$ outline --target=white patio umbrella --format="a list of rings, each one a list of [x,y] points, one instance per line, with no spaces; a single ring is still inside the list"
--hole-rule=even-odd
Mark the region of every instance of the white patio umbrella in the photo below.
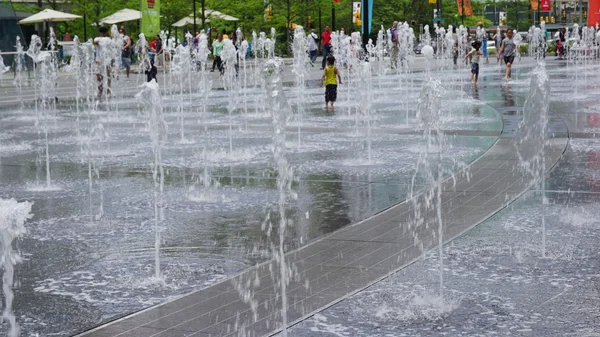
[[[231,16],[215,10],[209,9],[205,9],[205,15],[207,18],[210,17],[221,19],[227,21],[239,21],[239,19],[235,17]]]
[[[181,19],[172,25],[174,27],[184,27],[188,25],[193,25],[194,21],[193,17],[189,16]],[[197,17],[196,20],[196,24],[201,24],[201,22],[202,22],[200,17]],[[206,19],[205,22],[210,22],[210,20]]]
[[[123,22],[140,20],[142,15],[140,11],[129,9],[126,8],[112,14],[100,20],[100,23],[108,24],[110,25]]]
[[[42,22],[56,22],[71,21],[77,19],[82,18],[82,16],[66,13],[49,9],[44,10],[19,21],[19,24],[30,24]]]

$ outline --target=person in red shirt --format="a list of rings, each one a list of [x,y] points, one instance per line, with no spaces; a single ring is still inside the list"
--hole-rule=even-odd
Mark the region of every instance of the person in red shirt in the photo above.
[[[325,68],[327,57],[331,52],[331,31],[329,26],[325,26],[325,29],[321,36],[322,40],[322,51],[323,57],[321,71]]]

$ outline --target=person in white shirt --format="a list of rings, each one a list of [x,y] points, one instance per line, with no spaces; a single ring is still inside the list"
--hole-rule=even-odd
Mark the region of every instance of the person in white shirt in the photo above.
[[[308,43],[310,60],[311,64],[313,67],[318,55],[318,35],[316,34],[314,29],[311,29],[311,33],[308,35],[307,39]]]
[[[99,32],[99,36],[94,39],[95,53],[95,61],[98,67],[96,75],[98,84],[98,97],[99,99],[103,96],[104,84],[103,85],[105,73],[107,77],[107,96],[110,95],[111,89],[111,65],[114,60],[107,59],[107,54],[110,47],[111,39],[108,35],[108,31],[107,27],[100,27]]]

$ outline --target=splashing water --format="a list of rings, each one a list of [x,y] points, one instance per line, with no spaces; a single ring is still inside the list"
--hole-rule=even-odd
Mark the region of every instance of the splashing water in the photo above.
[[[282,89],[282,80],[283,60],[280,58],[273,58],[266,63],[264,70],[268,100],[267,105],[272,117],[273,129],[273,151],[277,172],[277,187],[279,194],[279,206],[278,208],[280,216],[278,229],[279,233],[279,249],[274,251],[275,260],[278,262],[280,274],[279,284],[282,301],[281,313],[283,330],[282,335],[287,337],[287,286],[289,282],[291,274],[291,270],[287,265],[284,252],[284,245],[287,222],[286,209],[289,199],[294,196],[291,185],[293,178],[293,171],[286,158],[285,132],[287,121],[291,110]]]
[[[190,49],[181,45],[177,47],[175,55],[173,56],[172,63],[171,73],[176,74],[179,79],[179,93],[180,97],[178,103],[178,108],[180,115],[180,143],[186,143],[184,128],[184,88],[186,84],[185,81],[186,76],[192,72],[192,56],[190,53]]]
[[[16,40],[16,46],[15,44],[16,49],[15,72],[15,77],[13,82],[17,89],[19,93],[19,97],[22,97],[22,91],[23,79],[22,74],[25,69],[24,65],[25,53],[22,45],[20,41],[20,37],[17,37]],[[24,103],[22,99],[20,105],[20,109],[22,112]]]
[[[301,129],[303,117],[304,107],[305,83],[305,78],[308,72],[307,70],[308,56],[308,44],[304,30],[302,26],[297,26],[295,30],[292,48],[294,57],[293,62],[293,69],[292,71],[296,77],[298,120],[297,119],[298,127],[298,147],[301,147]]]
[[[10,326],[8,334],[9,337],[17,337],[20,333],[20,328],[16,322],[16,318],[12,310],[12,304],[14,297],[13,289],[14,279],[14,266],[22,261],[20,253],[12,248],[14,240],[23,236],[27,231],[24,225],[27,220],[33,217],[31,211],[32,203],[26,201],[20,203],[13,199],[0,199],[0,242],[1,256],[0,263],[4,272],[2,280],[3,282],[3,291],[5,299],[4,309],[2,315],[3,319],[7,320]]]
[[[164,170],[162,160],[162,151],[166,142],[167,132],[167,124],[164,118],[162,103],[159,87],[155,80],[142,84],[142,91],[136,95],[137,99],[144,104],[144,110],[147,115],[148,127],[152,144],[152,151],[154,160],[152,164],[152,173],[154,184],[154,210],[155,250],[155,278],[161,278],[160,265],[160,258],[159,254],[160,250],[160,220],[163,220],[163,211],[164,205],[163,200],[164,178]],[[159,206],[160,208],[160,216],[159,213]]]
[[[50,32],[49,51],[42,51],[42,45],[41,38],[35,35],[32,35],[30,47],[27,51],[27,55],[32,59],[34,66],[34,72],[37,79],[36,83],[34,87],[36,99],[35,105],[36,115],[36,126],[40,125],[40,111],[43,119],[42,130],[44,134],[45,148],[46,178],[46,189],[51,189],[52,185],[50,169],[50,160],[48,135],[49,131],[49,119],[54,116],[56,109],[56,102],[57,68],[55,56],[52,52],[54,49],[54,43],[55,39],[53,31],[51,27]],[[37,104],[41,104],[41,111],[39,110],[40,106]]]
[[[4,62],[4,61],[1,55],[1,49],[0,51],[0,85],[3,81],[3,74],[9,71],[10,69],[10,67],[5,65]]]
[[[545,208],[546,201],[545,192],[545,181],[546,169],[545,154],[549,144],[546,135],[546,130],[548,122],[548,116],[550,87],[549,78],[543,62],[534,69],[531,79],[529,93],[526,99],[523,111],[523,119],[519,124],[515,140],[515,144],[519,161],[518,169],[530,176],[533,184],[539,184],[540,189],[542,196],[542,209],[541,213],[542,217],[542,242],[541,253],[542,257],[546,257],[546,241]]]
[[[419,101],[417,116],[423,131],[423,138],[426,144],[426,148],[420,155],[412,181],[411,194],[415,211],[415,227],[423,226],[430,227],[426,220],[426,214],[433,208],[436,212],[439,265],[439,296],[443,300],[444,279],[443,274],[443,226],[441,193],[444,173],[443,161],[447,148],[446,136],[442,133],[441,99],[443,91],[440,79],[430,79],[423,87]],[[418,174],[425,180],[426,189],[422,197],[412,198],[415,181]],[[420,240],[416,236],[414,240]],[[423,208],[425,214],[422,214]],[[416,230],[413,235],[417,234]]]
[[[223,39],[223,49],[221,53],[221,57],[224,65],[223,66],[225,70],[224,77],[225,88],[229,91],[229,97],[227,106],[229,118],[229,151],[230,155],[233,154],[233,114],[237,108],[237,96],[240,90],[239,85],[240,84],[237,72],[237,52],[233,43],[230,39]]]

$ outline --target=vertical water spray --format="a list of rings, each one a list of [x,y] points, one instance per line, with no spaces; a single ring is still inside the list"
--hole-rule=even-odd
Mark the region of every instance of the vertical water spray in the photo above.
[[[371,120],[371,112],[373,99],[373,95],[371,67],[371,62],[361,62],[358,66],[360,67],[359,71],[361,82],[361,90],[359,92],[360,111],[362,123],[361,129],[364,131],[364,141],[366,146],[367,162],[368,166],[373,164],[372,159]]]
[[[447,143],[441,127],[441,100],[443,89],[440,79],[429,79],[425,84],[420,95],[417,112],[425,148],[421,151],[411,185],[411,197],[414,203],[416,227],[423,226],[429,228],[430,223],[427,222],[427,213],[434,211],[437,225],[438,252],[439,258],[439,292],[441,300],[443,300],[444,279],[443,270],[443,225],[441,193],[445,170],[443,165],[443,161],[447,150]],[[424,180],[425,192],[420,196],[412,198],[414,193],[414,186],[418,176]],[[415,241],[420,240],[416,236]]]
[[[179,96],[178,107],[180,122],[180,143],[186,143],[184,128],[184,95],[185,79],[192,71],[192,56],[189,48],[188,48],[181,45],[177,47],[176,52],[172,59],[172,64],[171,73],[175,74],[179,79]],[[189,94],[191,97],[191,92]]]
[[[23,97],[22,94],[22,89],[23,81],[22,74],[25,69],[25,65],[23,64],[25,59],[25,53],[22,45],[20,41],[20,37],[17,37],[16,40],[15,70],[15,75],[13,83],[17,89],[18,93],[19,93],[19,97]],[[20,108],[22,112],[24,103],[21,98],[20,103]]]
[[[293,61],[293,67],[292,71],[295,75],[296,79],[297,99],[297,107],[298,117],[297,121],[298,125],[298,129],[297,133],[298,139],[298,147],[301,147],[301,128],[303,119],[305,87],[305,78],[307,74],[308,52],[308,44],[304,30],[302,26],[297,26],[294,33],[292,49],[294,58]]]
[[[67,70],[72,73],[75,78],[76,84],[76,129],[82,155],[82,162],[87,160],[88,172],[88,202],[90,223],[95,220],[93,208],[93,179],[94,175],[99,176],[99,168],[94,161],[93,148],[104,140],[106,135],[103,124],[96,120],[95,121],[93,116],[97,105],[91,103],[91,90],[94,86],[94,57],[92,44],[88,42],[81,44],[77,36],[75,36],[71,60]],[[81,119],[82,111],[87,111],[87,124],[88,130],[85,139],[81,131]],[[98,218],[102,217],[102,206],[101,204]]]
[[[1,49],[0,52],[0,85],[3,85],[3,75],[10,70],[10,67],[5,65],[4,62],[4,61],[1,55]]]
[[[14,199],[0,199],[0,249],[1,253],[0,264],[4,271],[2,279],[2,287],[5,300],[2,316],[3,320],[8,321],[9,325],[8,337],[17,337],[20,333],[20,329],[12,309],[12,304],[14,297],[13,289],[14,281],[14,269],[16,264],[22,262],[21,256],[19,252],[13,248],[14,241],[24,236],[27,231],[24,225],[27,220],[32,218],[31,209],[32,203],[26,201],[22,202],[18,202]]]
[[[280,216],[278,229],[279,235],[279,246],[277,250],[273,249],[275,258],[279,265],[279,280],[280,294],[282,302],[281,315],[282,319],[283,337],[287,336],[287,286],[289,282],[291,271],[286,262],[284,249],[287,224],[286,208],[288,204],[289,199],[294,196],[291,186],[293,178],[293,171],[287,159],[285,142],[286,138],[285,132],[287,121],[291,112],[289,105],[283,93],[282,80],[283,60],[280,58],[273,58],[266,62],[264,70],[267,94],[267,106],[271,114],[273,126],[273,151],[275,163],[277,171],[278,207]]]
[[[548,117],[550,86],[549,78],[543,62],[537,65],[532,74],[529,91],[523,110],[523,118],[518,127],[515,139],[516,152],[519,160],[519,169],[526,174],[531,177],[533,183],[539,186],[542,196],[541,212],[542,222],[542,242],[541,253],[542,257],[546,257],[546,241],[545,208],[546,201],[545,190],[546,160],[545,154],[549,144],[546,133],[548,121]]]
[[[225,89],[229,91],[228,106],[227,104],[229,119],[229,153],[233,154],[233,114],[237,108],[237,96],[240,89],[239,86],[239,78],[236,70],[237,52],[233,43],[230,39],[223,39],[223,48],[221,55],[225,70],[224,77]]]
[[[243,65],[243,89],[244,97],[243,95],[244,109],[245,122],[246,132],[247,132],[248,105],[248,101],[247,97],[248,89],[247,77],[248,77],[246,56],[248,51],[249,45],[247,40],[244,37],[240,45],[239,52],[241,61]]]
[[[50,28],[49,51],[41,51],[42,45],[41,40],[37,35],[32,35],[32,39],[27,54],[32,60],[34,64],[34,70],[37,81],[34,86],[36,89],[36,125],[40,124],[40,112],[43,120],[42,128],[44,133],[45,149],[46,175],[46,189],[51,189],[51,183],[50,160],[48,135],[49,133],[49,119],[53,116],[56,109],[57,66],[55,54],[53,53],[55,40],[53,29]],[[38,105],[38,98],[41,105]]]
[[[398,33],[399,43],[399,50],[398,54],[399,62],[402,72],[402,76],[400,76],[400,86],[403,87],[412,89],[412,82],[408,83],[410,74],[409,59],[413,52],[414,40],[414,33],[409,26],[407,22],[405,22],[399,25]],[[405,98],[404,102],[405,108],[405,122],[408,127],[409,124],[411,110],[409,100]],[[402,83],[404,79],[405,83]]]
[[[381,89],[381,78],[385,73],[387,69],[385,65],[385,54],[388,49],[387,38],[387,34],[385,29],[383,25],[382,25],[380,30],[378,34],[376,46],[376,52],[378,63],[378,72],[380,80],[379,81],[379,86]]]
[[[145,79],[144,72],[149,61],[148,58],[148,44],[146,40],[144,33],[140,33],[138,37],[138,42],[137,40],[136,46],[139,51],[138,56],[138,61],[139,67],[138,72],[140,75],[140,77]]]
[[[168,47],[169,47],[168,43],[167,32],[163,30],[161,30],[159,34],[161,41],[162,39],[163,52],[162,57],[163,63],[162,61],[163,69],[163,78],[165,78],[166,80],[167,62],[167,58],[166,54],[168,51]],[[169,90],[172,88],[168,88]],[[158,59],[158,54],[157,57]]]
[[[167,134],[167,124],[164,118],[163,113],[162,101],[158,84],[153,80],[142,85],[142,91],[136,94],[136,98],[143,104],[144,110],[148,126],[149,135],[151,140],[153,157],[152,169],[152,173],[154,185],[154,219],[155,241],[154,247],[155,249],[155,276],[158,280],[161,276],[160,267],[160,244],[161,240],[160,231],[161,231],[159,209],[161,214],[164,207],[163,199],[164,177],[164,170],[162,160],[162,151],[166,142]]]
[[[431,35],[429,29],[429,25],[425,25],[423,29],[423,33],[420,38],[421,42],[424,46],[431,46]]]

